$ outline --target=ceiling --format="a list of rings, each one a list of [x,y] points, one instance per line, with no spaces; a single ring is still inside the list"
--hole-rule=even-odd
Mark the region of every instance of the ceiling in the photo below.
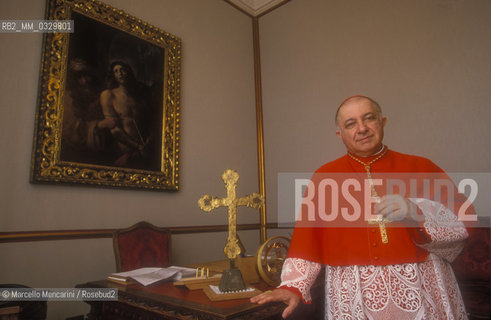
[[[290,0],[225,0],[234,5],[254,17],[258,16],[269,10],[289,1]]]

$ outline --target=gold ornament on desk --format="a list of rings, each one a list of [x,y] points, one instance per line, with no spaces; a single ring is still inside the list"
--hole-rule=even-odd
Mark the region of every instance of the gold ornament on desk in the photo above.
[[[291,239],[281,236],[277,236],[268,239],[259,247],[256,257],[256,263],[259,274],[266,283],[271,286],[278,286],[281,281],[281,273],[284,261],[285,261]]]
[[[224,271],[219,287],[222,292],[227,292],[247,289],[240,270],[236,268],[235,263],[236,258],[244,251],[236,232],[237,206],[246,206],[258,209],[264,204],[264,200],[262,196],[255,192],[247,196],[238,198],[236,194],[236,185],[240,175],[232,169],[228,169],[221,175],[226,187],[227,193],[227,198],[218,198],[207,195],[202,196],[198,201],[198,205],[203,211],[208,212],[219,207],[228,207],[228,235],[227,242],[224,248],[224,252],[226,256],[230,261],[230,269]]]

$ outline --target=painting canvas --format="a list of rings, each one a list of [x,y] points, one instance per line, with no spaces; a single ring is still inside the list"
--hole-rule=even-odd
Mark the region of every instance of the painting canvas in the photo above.
[[[96,1],[60,1],[48,0],[48,20],[73,20],[75,32],[68,34],[46,34],[44,40],[36,129],[31,177],[31,182],[50,182],[73,183],[160,190],[178,190],[178,172],[180,68],[180,39],[147,24],[123,12]]]

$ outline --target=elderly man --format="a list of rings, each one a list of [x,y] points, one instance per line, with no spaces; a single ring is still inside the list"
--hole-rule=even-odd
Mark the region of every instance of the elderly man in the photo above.
[[[347,148],[346,155],[319,168],[314,175],[334,175],[340,173],[354,173],[371,182],[373,209],[373,214],[383,220],[387,226],[370,225],[367,220],[354,227],[347,225],[332,227],[327,223],[321,228],[296,224],[287,258],[284,264],[279,288],[252,298],[251,302],[261,304],[274,301],[283,301],[287,306],[282,314],[285,319],[302,302],[310,302],[310,288],[324,265],[325,271],[326,319],[467,319],[466,314],[458,286],[449,263],[458,255],[468,235],[466,229],[449,207],[447,199],[438,202],[422,197],[407,197],[406,194],[386,193],[375,185],[372,176],[379,173],[432,174],[447,177],[440,168],[425,158],[402,154],[391,150],[382,143],[386,121],[377,102],[370,98],[358,95],[346,99],[339,107],[336,114],[337,135]],[[453,222],[444,226],[441,221]]]

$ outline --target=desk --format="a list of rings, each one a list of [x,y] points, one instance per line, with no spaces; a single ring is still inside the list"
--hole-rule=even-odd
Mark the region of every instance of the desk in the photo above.
[[[87,301],[91,308],[88,319],[102,319],[106,320],[121,319],[155,320],[159,319],[187,320],[193,319],[206,320],[226,319],[243,320],[267,319],[272,320],[281,319],[281,314],[285,306],[281,303],[274,303],[261,306],[249,303],[249,299],[244,299],[216,302],[211,302],[201,290],[190,290],[175,286],[171,283],[164,283],[145,287],[136,284],[124,286],[105,280],[76,285],[77,288],[118,288],[118,301]],[[254,286],[263,291],[270,289],[263,284],[258,284]]]
[[[21,310],[21,309],[19,306],[3,307],[0,306],[0,320],[18,320],[18,316]]]

